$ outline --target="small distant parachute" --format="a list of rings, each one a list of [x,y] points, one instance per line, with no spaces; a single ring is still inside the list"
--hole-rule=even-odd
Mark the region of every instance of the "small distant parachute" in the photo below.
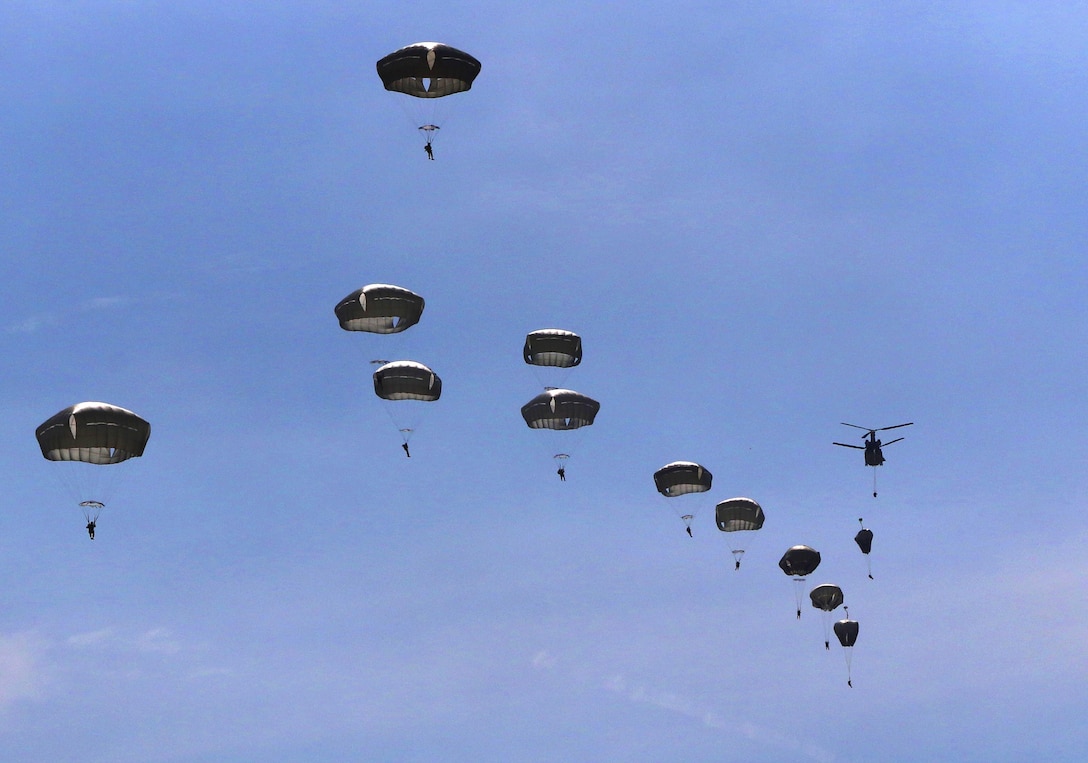
[[[404,401],[415,402],[435,402],[441,397],[442,383],[438,375],[428,367],[418,362],[402,360],[384,363],[373,373],[373,382],[375,394],[382,399],[397,405],[396,410],[392,405],[386,408],[402,437],[404,452],[410,457],[408,443],[415,430],[415,420],[420,412],[413,407],[410,413],[406,412],[401,405]]]
[[[855,542],[861,551],[866,557],[869,579],[873,579],[871,571],[871,562],[869,555],[871,551],[873,536],[872,531],[864,527],[863,518],[859,518],[859,523],[861,524],[861,528],[854,538]]]
[[[576,333],[560,329],[541,329],[528,333],[522,353],[526,364],[549,367],[570,368],[579,365],[582,359],[582,341],[580,336]]]
[[[851,665],[852,661],[852,652],[859,633],[859,626],[858,622],[850,619],[848,611],[846,611],[847,618],[836,622],[834,626],[834,631],[840,643],[844,649],[844,655],[848,671],[848,686],[852,687]]]
[[[824,613],[824,623],[825,649],[829,649],[829,640],[831,628],[830,613],[843,604],[844,600],[843,593],[839,586],[832,584],[822,584],[814,588],[809,594],[813,607],[820,610]]]
[[[386,284],[370,284],[354,291],[339,302],[334,310],[342,329],[349,331],[360,331],[381,334],[390,334],[402,332],[419,322],[425,305],[423,297],[403,287]]]
[[[36,438],[44,458],[50,461],[80,463],[81,475],[69,474],[68,485],[77,497],[90,530],[109,497],[112,486],[108,487],[101,482],[99,467],[114,466],[130,459],[142,456],[150,436],[150,424],[132,411],[103,402],[83,402],[59,411],[36,428]],[[118,474],[112,469],[108,471],[112,475]]]
[[[819,566],[821,559],[820,553],[811,547],[804,545],[796,545],[788,549],[780,560],[779,566],[787,576],[794,578],[797,607],[797,619],[801,618],[801,601],[803,594],[803,586],[807,576],[813,572]]]
[[[711,489],[713,477],[711,472],[698,463],[686,461],[676,461],[668,464],[657,470],[653,476],[656,489],[667,498],[705,492]],[[684,511],[674,506],[674,510],[685,524],[687,533],[692,537],[691,524],[695,515],[695,510]]]
[[[737,532],[749,537],[751,533],[762,528],[765,518],[762,508],[757,502],[749,498],[741,497],[736,497],[719,502],[716,506],[715,515],[716,523],[720,531],[732,533]],[[739,570],[741,559],[745,552],[744,548],[732,548],[732,553],[735,559],[735,571]]]
[[[521,414],[527,426],[535,430],[551,430],[555,432],[566,432],[592,426],[600,408],[599,402],[587,396],[572,390],[559,388],[548,388],[521,407]],[[566,435],[561,436],[552,445],[565,444],[560,453],[558,447],[553,449],[553,456],[558,466],[559,475],[565,482],[565,466],[575,443]]]
[[[411,116],[415,127],[423,132],[429,149],[438,128],[434,105],[437,100],[454,94],[468,91],[482,68],[480,62],[470,54],[439,42],[421,42],[406,46],[383,57],[376,64],[377,72],[386,90],[411,96],[419,101]]]

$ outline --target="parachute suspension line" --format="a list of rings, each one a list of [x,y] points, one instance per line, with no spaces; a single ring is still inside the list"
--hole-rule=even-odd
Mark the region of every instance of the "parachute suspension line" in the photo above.
[[[873,477],[873,497],[876,498],[877,496],[877,474],[876,469],[874,466]]]
[[[848,676],[848,687],[852,688],[851,661],[852,663],[852,647],[844,647],[844,657],[847,668]],[[849,616],[848,607],[844,605],[843,607],[844,613],[844,619],[849,620]]]
[[[802,607],[802,602],[804,595],[804,590],[807,576],[794,577],[795,584],[796,614],[798,621],[801,617]]]
[[[735,571],[739,571],[741,560],[745,552],[743,549],[733,549],[732,551],[735,561]]]

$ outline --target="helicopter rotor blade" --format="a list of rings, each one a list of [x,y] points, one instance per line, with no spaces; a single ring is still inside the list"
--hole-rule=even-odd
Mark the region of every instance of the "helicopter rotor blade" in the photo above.
[[[902,424],[886,427],[880,428],[873,431],[884,431],[897,428],[913,425],[913,422],[910,422]]]
[[[900,441],[906,438],[900,437],[895,439],[888,442],[882,444],[882,447],[885,447],[889,445]]]
[[[844,422],[839,422],[843,425],[852,427],[860,429],[867,431],[875,431],[869,428]]]
[[[865,450],[864,446],[861,446],[836,442],[832,444],[844,447],[859,449]]]

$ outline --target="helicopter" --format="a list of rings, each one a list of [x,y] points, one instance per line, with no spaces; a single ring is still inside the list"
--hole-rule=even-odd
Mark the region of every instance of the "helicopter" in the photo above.
[[[864,437],[865,442],[864,446],[835,442],[834,445],[864,450],[865,465],[874,467],[881,466],[885,461],[882,451],[882,447],[905,439],[903,436],[885,443],[876,437],[876,432],[889,430],[912,425],[912,422],[880,428],[868,428],[844,422],[839,422],[844,425],[864,430],[868,433]],[[875,472],[874,474],[874,488],[873,497],[878,496],[875,487]]]

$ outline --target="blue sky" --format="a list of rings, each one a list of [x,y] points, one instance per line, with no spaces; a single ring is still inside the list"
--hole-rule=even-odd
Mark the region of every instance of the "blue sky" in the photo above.
[[[1083,760],[1087,622],[1084,612],[1086,463],[1086,84],[1085,10],[1073,4],[778,3],[552,4],[174,3],[10,2],[0,9],[0,242],[7,297],[0,311],[6,510],[0,549],[0,759],[16,761],[585,760]],[[80,513],[33,442],[33,428],[58,410],[87,399],[130,407],[153,424],[146,456],[131,462],[90,543]],[[555,326],[582,334],[586,358],[565,383],[602,402],[597,423],[579,438],[561,485],[545,444],[517,412],[540,388],[519,354],[526,331]],[[474,54],[484,66],[471,92],[450,97],[431,163],[395,95],[382,90],[373,62],[393,49],[438,39]],[[783,551],[803,542],[824,555],[810,583],[838,583],[860,628],[850,690],[840,648],[826,653],[816,610],[795,621],[791,583],[776,566]],[[410,461],[371,386],[371,360],[398,353],[432,366],[445,386],[413,437]],[[341,332],[332,309],[351,290],[372,282],[402,284],[428,300],[421,324],[394,338]],[[698,460],[716,475],[712,492],[683,500],[696,515],[693,539],[653,486],[652,471],[673,460]],[[713,504],[740,494],[759,500],[768,518],[736,574]],[[887,453],[876,500],[860,454],[830,445],[854,434],[838,422],[877,426],[916,422]],[[872,582],[852,540],[860,516],[875,533]]]

